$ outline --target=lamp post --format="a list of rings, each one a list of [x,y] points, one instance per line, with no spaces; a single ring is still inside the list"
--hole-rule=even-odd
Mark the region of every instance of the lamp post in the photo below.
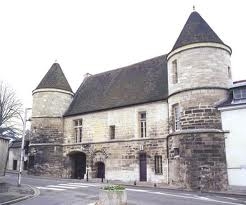
[[[17,185],[20,186],[21,186],[21,177],[23,168],[21,167],[23,167],[24,153],[25,136],[26,129],[27,115],[28,110],[31,110],[31,108],[26,108],[25,110],[24,119],[21,118],[23,123],[22,141],[21,148],[20,164],[19,166],[18,181]]]

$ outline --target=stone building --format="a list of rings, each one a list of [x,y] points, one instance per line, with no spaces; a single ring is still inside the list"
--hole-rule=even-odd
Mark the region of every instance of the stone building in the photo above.
[[[222,41],[199,14],[194,11],[190,15],[170,53],[129,66],[89,76],[83,82],[74,94],[58,63],[54,63],[50,69],[33,92],[32,135],[29,155],[32,162],[28,173],[61,177],[83,178],[88,170],[89,178],[99,178],[103,177],[109,180],[136,181],[145,181],[178,185],[188,189],[198,189],[221,190],[227,188],[227,176],[224,133],[221,124],[221,116],[216,106],[227,98],[229,88],[232,83],[230,65],[231,48]]]
[[[11,170],[16,171],[14,170],[19,170],[21,154],[21,146],[22,142],[21,138],[10,143],[8,154],[7,166],[7,170]],[[23,171],[27,170],[28,164],[28,152],[27,146],[28,148],[29,141],[25,141],[24,147],[25,151],[24,154],[24,158],[22,168]]]

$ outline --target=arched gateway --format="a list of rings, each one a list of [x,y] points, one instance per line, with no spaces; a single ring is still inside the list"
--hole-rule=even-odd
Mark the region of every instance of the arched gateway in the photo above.
[[[77,152],[72,152],[67,155],[69,156],[71,163],[71,178],[78,179],[83,179],[85,174],[86,174],[86,154],[82,152],[76,151]]]

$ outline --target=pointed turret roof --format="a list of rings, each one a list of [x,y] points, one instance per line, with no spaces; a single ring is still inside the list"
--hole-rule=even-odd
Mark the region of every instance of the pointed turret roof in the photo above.
[[[194,11],[190,15],[179,36],[172,50],[172,51],[178,48],[186,45],[195,43],[208,42],[219,43],[225,45],[221,39],[218,36],[207,23],[200,15],[198,12]]]
[[[39,84],[36,89],[40,89],[49,88],[59,89],[72,92],[72,90],[61,68],[59,64],[58,63],[54,63],[46,74],[43,78]]]

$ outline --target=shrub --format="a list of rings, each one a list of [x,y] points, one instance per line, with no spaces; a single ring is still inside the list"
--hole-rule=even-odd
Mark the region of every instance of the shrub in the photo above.
[[[120,191],[125,190],[125,187],[121,185],[107,185],[109,186],[105,186],[101,189],[105,190],[112,191]]]

